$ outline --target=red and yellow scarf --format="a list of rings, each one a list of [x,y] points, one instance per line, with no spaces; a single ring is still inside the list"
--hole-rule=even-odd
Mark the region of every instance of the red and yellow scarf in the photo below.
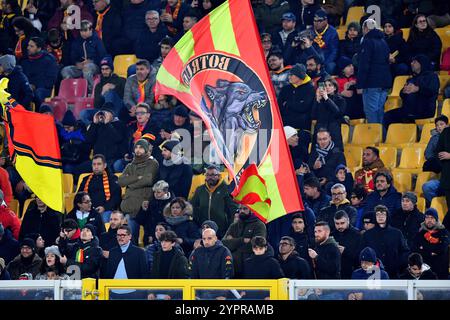
[[[323,40],[323,35],[325,34],[329,27],[329,25],[327,25],[327,27],[320,33],[315,30],[316,36],[314,40],[315,43],[322,49],[326,47],[326,43]]]
[[[178,16],[181,6],[182,2],[183,1],[179,0],[178,1],[173,11],[169,4],[166,5],[165,11],[171,15],[174,21],[175,20],[176,20]],[[178,30],[174,27],[172,26],[167,26],[168,29],[170,34],[174,35],[176,34]]]
[[[26,35],[21,35],[19,38],[15,48],[15,55],[17,59],[21,59],[23,58],[22,43],[23,41],[26,37]]]
[[[103,172],[103,184],[106,201],[107,201],[111,198],[111,194],[110,189],[108,176],[105,170]],[[91,173],[88,178],[84,187],[84,192],[88,193],[88,191],[89,185],[94,175],[94,173]]]
[[[147,84],[148,80],[147,78],[145,81],[141,82],[138,81],[138,98],[137,102],[140,103],[144,103],[145,101],[145,85]]]
[[[97,20],[96,27],[95,29],[99,38],[102,39],[102,34],[103,28],[102,24],[103,24],[104,17],[108,12],[111,8],[112,7],[108,7],[103,13],[97,12]]]

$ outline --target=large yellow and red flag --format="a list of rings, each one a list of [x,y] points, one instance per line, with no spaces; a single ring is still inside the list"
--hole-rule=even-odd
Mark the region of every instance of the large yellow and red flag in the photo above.
[[[202,19],[178,41],[163,62],[157,75],[155,89],[156,96],[163,94],[173,95],[201,117],[207,128],[214,146],[237,186],[233,194],[238,202],[247,206],[263,221],[268,222],[286,214],[303,210],[303,205],[287,143],[285,137],[274,90],[270,78],[251,6],[249,0],[228,0]]]
[[[61,155],[60,154],[59,142],[53,117],[46,115],[28,111],[26,110],[13,99],[8,99],[9,94],[4,91],[7,83],[5,77],[0,84],[0,99],[3,109],[3,119],[6,123],[6,127],[8,140],[9,153],[16,169],[24,181],[37,197],[45,203],[49,207],[59,212],[64,212],[64,200]]]

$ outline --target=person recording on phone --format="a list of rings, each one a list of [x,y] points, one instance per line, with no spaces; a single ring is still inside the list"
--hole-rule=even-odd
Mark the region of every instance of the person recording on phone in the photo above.
[[[313,120],[317,120],[315,134],[316,136],[318,128],[325,128],[330,134],[336,147],[343,151],[343,144],[341,130],[341,123],[345,122],[344,117],[346,110],[346,102],[342,96],[338,92],[338,85],[336,81],[330,77],[325,80],[325,82],[319,82],[316,92],[316,99],[312,114]]]
[[[319,61],[324,59],[323,53],[319,46],[314,41],[314,36],[310,30],[305,30],[300,32],[295,36],[290,44],[286,46],[284,53],[284,59],[287,64],[293,64],[297,63],[306,64],[306,61],[311,57],[316,57]]]
[[[342,151],[337,147],[335,145],[328,130],[324,128],[319,128],[316,135],[316,145],[312,147],[311,153],[309,159],[308,165],[314,175],[319,179],[321,186],[324,186],[327,182],[332,180],[335,175],[335,168],[340,164],[346,165],[345,157]]]

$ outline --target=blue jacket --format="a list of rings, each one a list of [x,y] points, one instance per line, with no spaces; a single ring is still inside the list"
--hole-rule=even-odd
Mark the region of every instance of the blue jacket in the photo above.
[[[105,48],[102,41],[94,31],[92,36],[86,39],[80,37],[75,40],[71,48],[71,63],[74,65],[79,62],[83,62],[86,58],[93,61],[96,65],[100,65],[100,61],[107,55]]]
[[[322,37],[324,44],[321,48],[324,57],[324,61],[323,64],[325,65],[331,62],[335,62],[337,60],[339,48],[339,38],[336,30],[332,25],[328,25],[328,28]],[[316,34],[316,39],[317,37],[317,32]]]
[[[0,241],[0,257],[2,257],[5,261],[6,265],[16,257],[20,252],[19,242],[12,236],[12,232],[8,229],[6,229],[4,234],[1,240]]]
[[[143,30],[138,37],[135,43],[135,53],[138,58],[143,59],[147,59],[151,63],[160,56],[160,48],[159,43],[163,38],[167,36],[168,32],[166,26],[162,23],[160,23],[157,28],[156,32],[152,33],[149,29]]]
[[[384,34],[380,31],[375,29],[368,32],[363,38],[360,52],[358,56],[358,63],[357,88],[363,89],[372,88],[390,88],[392,84],[392,78],[390,70],[389,57],[390,50],[384,38]]]
[[[43,88],[51,90],[55,84],[58,74],[59,70],[57,65],[56,60],[53,55],[45,51],[41,51],[35,55],[30,55],[27,59],[22,62],[22,68],[30,83],[37,88]]]
[[[29,81],[27,77],[23,72],[22,66],[17,65],[7,77],[10,80],[8,84],[8,91],[14,99],[26,108],[29,108],[31,102],[33,98],[33,92],[30,85]]]
[[[303,198],[304,200],[313,211],[316,217],[319,215],[321,209],[328,207],[331,200],[331,197],[324,191],[322,191],[318,199]]]
[[[401,192],[400,194],[392,184],[385,195],[385,196],[381,197],[378,191],[375,191],[369,194],[366,199],[365,213],[370,212],[368,211],[373,211],[376,205],[385,205],[388,209],[390,215],[396,211],[401,208]]]

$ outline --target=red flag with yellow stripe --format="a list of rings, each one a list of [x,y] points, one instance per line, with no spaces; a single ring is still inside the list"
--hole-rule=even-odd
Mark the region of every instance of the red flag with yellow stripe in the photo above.
[[[10,156],[16,169],[24,181],[37,197],[43,201],[49,207],[59,212],[64,212],[64,200],[62,170],[62,166],[58,138],[53,117],[46,115],[28,111],[12,99],[3,104],[3,117],[6,123],[9,150]]]
[[[267,194],[270,206],[263,209],[249,206],[261,220],[268,222],[285,214],[303,210],[303,205],[299,192],[296,177],[286,141],[275,95],[262,49],[250,2],[246,0],[228,0],[202,19],[178,41],[163,62],[157,75],[155,89],[156,96],[163,94],[173,95],[201,117],[207,128],[214,146],[223,162],[240,190],[249,190],[240,183],[264,181],[263,187],[258,187],[259,198]],[[257,176],[239,182],[244,172],[252,164],[256,164],[255,170],[249,170]]]

